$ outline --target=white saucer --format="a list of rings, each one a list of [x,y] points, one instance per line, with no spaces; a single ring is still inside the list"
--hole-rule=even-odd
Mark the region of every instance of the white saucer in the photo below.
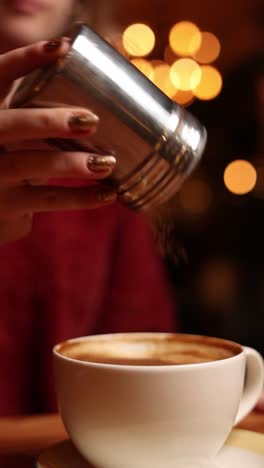
[[[221,451],[217,457],[214,468],[264,468],[264,456],[262,455],[256,454],[248,450],[238,448],[234,447],[226,446]]]
[[[207,468],[264,468],[264,434],[257,433],[238,429],[234,429],[231,434],[224,447],[215,459],[213,466]],[[66,441],[49,448],[40,455],[37,464],[37,468],[95,468],[81,457],[70,441]]]

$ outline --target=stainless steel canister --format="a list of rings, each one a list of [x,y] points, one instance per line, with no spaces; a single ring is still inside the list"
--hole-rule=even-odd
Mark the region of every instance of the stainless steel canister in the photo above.
[[[129,207],[140,210],[148,210],[161,204],[173,196],[198,163],[206,144],[206,130],[194,116],[169,98],[162,92],[132,64],[88,26],[84,24],[76,24],[71,37],[71,47],[67,55],[51,66],[35,71],[25,78],[15,94],[10,107],[55,107],[63,105],[85,106],[101,118],[97,133],[89,139],[73,140],[54,140],[49,142],[67,150],[78,148],[96,153],[113,154],[117,160],[117,165],[111,180],[116,184],[119,197]]]

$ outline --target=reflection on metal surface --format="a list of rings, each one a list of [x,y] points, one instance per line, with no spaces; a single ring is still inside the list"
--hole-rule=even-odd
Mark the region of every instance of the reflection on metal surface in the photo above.
[[[34,73],[25,79],[15,95],[11,106],[16,107],[22,106],[31,107],[77,106],[86,107],[99,116],[100,120],[96,134],[90,138],[71,142],[72,147],[81,147],[85,150],[97,153],[112,154],[116,157],[117,164],[112,176],[121,200],[132,208],[146,210],[163,202],[172,197],[195,167],[203,152],[206,142],[206,131],[196,118],[176,104],[163,93],[134,66],[91,29],[84,25],[79,25],[72,36],[72,48],[64,60],[60,60],[56,65]]]

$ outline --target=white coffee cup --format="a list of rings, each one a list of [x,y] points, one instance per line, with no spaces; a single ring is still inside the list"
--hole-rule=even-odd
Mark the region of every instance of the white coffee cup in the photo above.
[[[263,359],[256,350],[222,339],[191,335],[158,333],[127,333],[119,334],[99,335],[79,338],[58,344],[54,349],[55,373],[59,407],[66,428],[76,447],[85,458],[99,468],[188,468],[213,466],[213,460],[223,445],[233,426],[249,413],[256,403],[263,389]]]

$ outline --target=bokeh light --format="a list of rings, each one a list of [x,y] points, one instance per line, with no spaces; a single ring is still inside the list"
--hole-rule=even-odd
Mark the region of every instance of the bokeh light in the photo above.
[[[159,65],[155,67],[154,72],[154,80],[153,80],[156,86],[164,92],[168,97],[172,98],[175,94],[177,90],[176,89],[171,80],[170,73],[170,67],[169,65],[164,63]]]
[[[240,275],[236,264],[227,258],[216,257],[208,260],[203,266],[198,277],[197,284],[198,293],[202,302],[206,305],[214,308],[215,311],[219,311],[219,307],[227,306],[233,303],[238,294],[239,289]]]
[[[186,106],[190,105],[194,100],[194,96],[192,91],[185,91],[177,90],[176,94],[173,96],[173,100],[179,104],[185,106]]]
[[[169,33],[169,43],[171,48],[175,54],[182,56],[188,56],[193,54],[197,52],[200,46],[201,42],[201,33],[198,27],[194,23],[187,21],[181,21],[174,25],[171,29]]]
[[[146,25],[141,23],[136,23],[138,24],[133,24],[127,27],[123,33],[122,40],[124,49],[132,56],[142,57],[148,55],[153,49],[155,45],[155,37],[154,33],[150,27]]]
[[[228,190],[233,193],[239,195],[243,195],[248,193],[253,190],[256,184],[257,178],[257,174],[256,170],[253,165],[249,162],[241,159],[242,160],[236,160],[230,163],[226,168],[224,172],[224,182]]]
[[[202,64],[207,64],[212,62],[216,60],[218,57],[220,53],[221,47],[219,39],[212,33],[210,32],[202,32],[201,35],[201,43],[199,49],[193,54],[193,58]],[[193,40],[195,41],[195,36]]]
[[[212,201],[212,192],[209,185],[205,180],[196,178],[185,182],[179,194],[179,200],[182,207],[185,211],[193,215],[200,215],[208,211],[211,205]]]
[[[208,65],[204,65],[200,67],[201,74],[201,78],[199,82],[196,87],[192,88],[195,96],[201,100],[210,100],[216,97],[221,91],[223,82],[222,77],[219,71],[215,67]]]
[[[183,91],[187,91],[195,89],[199,85],[202,75],[201,69],[199,65],[192,59],[186,58],[182,58],[184,59],[180,59],[173,63],[170,73],[172,82],[176,88]]]
[[[154,77],[154,69],[151,63],[148,61],[142,58],[134,58],[129,61],[135,66],[148,78],[152,81],[153,81]]]

